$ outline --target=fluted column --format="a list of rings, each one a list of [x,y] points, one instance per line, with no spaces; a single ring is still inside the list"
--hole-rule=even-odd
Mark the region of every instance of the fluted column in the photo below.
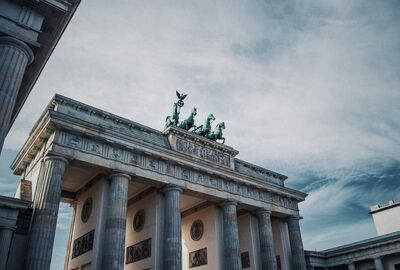
[[[26,67],[33,61],[34,57],[32,50],[23,42],[17,39],[10,37],[4,37],[0,37],[0,155],[2,149],[5,137],[8,131],[11,117],[15,104],[17,96]]]
[[[232,201],[227,201],[222,203],[223,217],[223,226],[224,248],[224,268],[227,270],[240,270],[243,268],[241,267],[240,250],[239,235],[237,219],[237,208],[236,210],[237,203]]]
[[[173,185],[169,185],[162,189],[165,197],[165,219],[164,224],[165,228],[164,233],[164,254],[163,258],[164,262],[164,269],[173,270],[182,270],[182,263],[181,220],[180,201],[180,197],[182,190],[180,187]]]
[[[306,265],[303,245],[300,228],[299,223],[299,217],[292,217],[287,220],[288,225],[289,239],[291,248],[292,260],[292,269],[301,270],[305,270],[307,269]]]
[[[68,270],[69,268],[68,266],[69,264],[71,252],[72,238],[74,229],[76,212],[77,203],[75,199],[70,205],[73,209],[72,215],[72,219],[70,225],[69,235],[68,239],[66,252],[65,257],[64,266],[64,270]]]
[[[6,269],[8,256],[14,229],[15,231],[15,227],[5,226],[1,226],[0,224],[0,270],[4,270]]]
[[[124,268],[125,241],[126,229],[127,198],[128,194],[128,185],[131,178],[129,175],[121,173],[115,173],[110,176],[110,185],[107,214],[104,245],[103,250],[102,269],[107,270],[118,270]]]
[[[383,263],[380,257],[376,257],[378,258],[374,258],[374,262],[376,270],[385,270]]]
[[[271,220],[271,211],[264,209],[259,209],[256,213],[258,221],[259,236],[260,244],[260,254],[262,270],[277,270],[277,266],[274,248],[272,227]]]
[[[31,227],[27,255],[25,265],[25,269],[32,270],[46,270],[50,269],[51,258],[53,247],[58,213],[61,193],[62,179],[68,161],[64,158],[59,156],[46,156],[44,159],[44,163],[42,168],[34,201],[34,213],[33,222]]]
[[[356,270],[355,264],[353,263],[349,263],[347,266],[348,270]]]

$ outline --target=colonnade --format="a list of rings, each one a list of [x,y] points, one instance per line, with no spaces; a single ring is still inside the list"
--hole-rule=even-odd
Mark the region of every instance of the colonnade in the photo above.
[[[54,156],[45,156],[34,204],[35,212],[31,231],[25,268],[31,270],[45,270],[50,268],[51,256],[55,234],[57,217],[61,193],[62,176],[68,162],[65,158]],[[131,178],[128,174],[114,173],[109,176],[110,184],[103,249],[102,264],[102,269],[124,269],[126,222],[128,192],[128,184]],[[163,265],[167,270],[182,270],[182,255],[181,214],[180,203],[182,188],[174,185],[168,185],[161,190],[164,194],[165,204],[164,252]],[[221,204],[223,223],[224,268],[228,270],[241,270],[240,251],[239,234],[237,218],[237,203],[233,201],[226,201]],[[259,209],[256,213],[259,231],[261,270],[277,270],[277,264],[274,250],[271,220],[271,212],[267,209]],[[291,251],[292,269],[299,270],[306,270],[306,266],[299,224],[299,218],[291,218],[287,220]]]
[[[385,270],[385,268],[382,260],[381,257],[375,257],[374,259],[373,257],[374,265],[376,270]],[[355,263],[357,262],[351,262],[347,264],[347,269],[350,270],[357,270],[356,264]]]

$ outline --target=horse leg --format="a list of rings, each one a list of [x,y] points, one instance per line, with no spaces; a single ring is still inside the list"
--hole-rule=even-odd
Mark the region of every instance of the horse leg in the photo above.
[[[226,138],[222,137],[223,142],[221,143],[224,144],[225,143],[225,139]]]

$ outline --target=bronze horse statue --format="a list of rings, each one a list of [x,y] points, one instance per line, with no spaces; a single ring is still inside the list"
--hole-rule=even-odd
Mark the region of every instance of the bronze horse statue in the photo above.
[[[209,114],[206,120],[203,125],[201,125],[197,127],[193,130],[193,132],[201,136],[207,136],[211,131],[211,122],[215,120],[215,118],[213,114]]]
[[[186,130],[190,130],[191,128],[195,128],[194,122],[194,118],[197,114],[197,108],[193,108],[191,113],[188,118],[179,123],[178,127],[183,129]]]
[[[225,123],[223,122],[219,123],[218,123],[213,131],[206,136],[209,139],[215,141],[219,140],[223,140],[222,143],[223,145],[225,141],[225,138],[223,136],[223,132],[222,132],[225,128]]]

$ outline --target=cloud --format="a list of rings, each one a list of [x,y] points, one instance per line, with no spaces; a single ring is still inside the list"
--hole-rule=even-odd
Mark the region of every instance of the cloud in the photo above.
[[[305,238],[306,247],[310,249],[322,249],[332,247],[336,245],[349,243],[353,241],[376,236],[375,230],[373,225],[372,218],[369,213],[369,207],[379,203],[385,204],[390,199],[400,200],[399,194],[400,188],[397,182],[400,177],[400,161],[389,160],[391,161],[384,161],[365,163],[356,168],[330,172],[325,172],[319,175],[311,175],[306,178],[310,181],[304,186],[303,191],[310,193],[305,202],[301,204],[302,213],[304,217],[302,224],[303,234]],[[353,230],[358,225],[359,229]],[[316,181],[311,179],[319,179]]]
[[[349,1],[224,1],[184,1],[114,1],[112,5],[105,1],[86,0],[82,3],[48,63],[9,134],[4,148],[19,150],[29,131],[55,92],[59,93],[161,130],[174,98],[174,91],[179,90],[189,94],[182,112],[185,116],[194,105],[198,108],[197,122],[201,122],[210,111],[221,121],[226,123],[226,143],[241,151],[238,157],[290,176],[286,183],[290,187],[306,190],[310,195],[302,206],[305,223],[311,219],[314,223],[304,224],[318,231],[318,217],[326,212],[338,217],[361,217],[354,214],[367,208],[372,201],[389,200],[393,194],[384,187],[398,181],[379,168],[386,168],[399,161],[400,139],[400,90],[400,39],[398,33],[400,26],[400,10],[398,2],[353,0]],[[346,233],[350,227],[332,218],[328,220],[338,227],[323,226]],[[376,181],[383,183],[376,191],[367,187]],[[367,230],[361,230],[358,237],[366,237]],[[366,183],[362,168],[367,175],[373,175]],[[316,201],[326,199],[326,203],[316,205]],[[308,246],[324,246],[314,241]],[[357,195],[360,189],[366,196]],[[326,237],[333,235],[325,232]]]

